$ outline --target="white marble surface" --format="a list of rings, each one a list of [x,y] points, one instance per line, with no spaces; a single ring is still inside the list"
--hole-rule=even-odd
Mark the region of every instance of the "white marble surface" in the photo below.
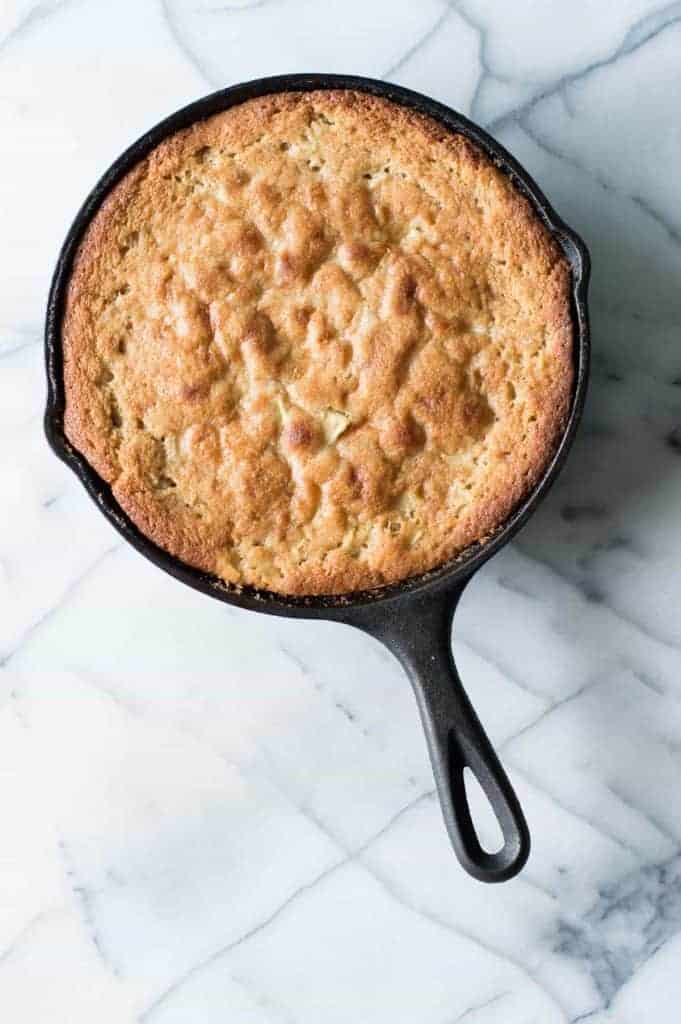
[[[545,2],[406,0],[3,0],[0,11],[0,663],[0,1005],[7,1024],[223,1024],[559,1024],[677,1024],[681,1010],[681,338],[681,131],[681,4],[649,0]],[[583,234],[593,253],[594,374],[585,424],[563,477],[533,522],[472,584],[459,610],[455,645],[463,674],[526,806],[535,846],[524,874],[504,887],[483,887],[462,874],[447,846],[412,696],[398,665],[375,643],[346,627],[267,619],[223,607],[172,582],[122,543],[43,441],[42,321],[47,284],[60,242],[84,194],[123,147],[171,110],[223,84],[289,70],[347,71],[385,77],[434,95],[489,127],[537,177],[563,216]]]

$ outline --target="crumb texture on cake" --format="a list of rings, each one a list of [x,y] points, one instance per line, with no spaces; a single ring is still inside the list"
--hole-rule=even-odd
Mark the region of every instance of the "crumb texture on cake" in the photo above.
[[[565,258],[527,202],[482,152],[458,135],[403,107],[361,93],[322,91],[265,97],[230,109],[166,140],[116,186],[93,219],[80,246],[69,283],[63,330],[67,436],[112,488],[117,501],[144,533],[177,557],[232,582],[293,594],[338,593],[382,585],[435,567],[494,530],[532,487],[554,450],[565,421],[573,383],[569,269]]]

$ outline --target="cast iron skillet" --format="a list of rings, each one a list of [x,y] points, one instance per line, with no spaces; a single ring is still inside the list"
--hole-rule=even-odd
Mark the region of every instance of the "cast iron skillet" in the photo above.
[[[460,114],[415,92],[384,82],[354,76],[308,74],[271,77],[228,88],[196,101],[158,124],[123,153],[94,188],[77,215],[60,253],[48,300],[46,328],[48,395],[45,423],[47,438],[56,454],[74,471],[103,513],[128,542],[156,565],[200,592],[238,607],[270,614],[337,621],[357,627],[379,639],[397,656],[409,675],[419,705],[446,827],[459,861],[468,872],[481,881],[498,882],[512,878],[523,866],[531,849],[528,829],[515,793],[462,687],[451,651],[452,618],[461,594],[474,573],[520,529],[545,495],[566,459],[583,407],[588,376],[589,342],[586,297],[590,263],[584,243],[556,214],[532,179],[503,147]],[[382,589],[328,597],[288,597],[247,587],[239,591],[171,556],[145,537],[118,506],[110,489],[66,439],[63,428],[64,396],[61,327],[66,287],[78,242],[103,199],[118,180],[167,136],[195,122],[251,98],[283,91],[307,91],[327,88],[360,90],[381,96],[431,116],[446,127],[469,138],[482,148],[525,196],[561,246],[571,266],[574,333],[575,384],[569,416],[558,449],[537,485],[495,534],[437,570]],[[504,844],[496,853],[485,852],[478,839],[465,793],[464,767],[473,771],[497,816]]]

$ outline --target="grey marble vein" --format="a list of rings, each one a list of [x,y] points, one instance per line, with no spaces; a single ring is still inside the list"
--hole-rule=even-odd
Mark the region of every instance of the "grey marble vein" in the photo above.
[[[373,865],[369,865],[366,859],[360,856],[361,864],[390,897],[406,909],[427,921],[468,942],[501,962],[509,965],[544,994],[549,1003],[567,1020],[565,1009],[555,994],[537,979],[536,975],[522,960],[496,944],[488,943],[467,928],[454,924],[445,917],[417,904],[391,879]]]
[[[305,803],[298,800],[285,784],[278,772],[272,771],[267,776],[268,783],[277,794],[332,839],[337,846],[341,845],[339,839],[331,834],[328,827]],[[111,687],[81,671],[78,675],[80,679],[98,693],[102,694],[123,712],[143,721],[157,719],[149,715],[132,700],[123,697]],[[190,728],[183,723],[173,723],[174,730],[201,746],[229,767],[233,768],[249,779],[254,774],[249,768],[227,756],[196,729]],[[433,796],[435,791],[431,789],[418,795],[396,813],[370,840],[374,841],[387,831],[409,810],[421,801]],[[267,751],[259,745],[255,746],[268,764],[270,759]]]
[[[664,688],[650,677],[647,673],[640,669],[630,669],[632,676],[646,689],[658,696],[665,696],[666,692]]]
[[[0,668],[6,667],[16,655],[31,639],[35,634],[39,630],[52,619],[78,590],[83,583],[90,577],[109,556],[122,547],[122,541],[109,547],[83,570],[78,576],[69,583],[57,602],[52,605],[39,616],[22,634],[19,639],[11,647],[0,653]]]
[[[343,860],[325,871],[313,882],[300,888],[293,896],[261,926],[248,933],[248,938],[260,931],[276,917],[297,895],[305,892],[337,870],[351,863],[358,865],[392,898],[406,909],[440,928],[466,940],[503,962],[510,964],[523,976],[533,982],[562,1013],[563,1009],[554,995],[541,985],[529,968],[518,959],[496,945],[490,945],[469,930],[454,924],[447,918],[416,904],[398,887],[396,882],[389,878],[370,861],[369,854],[377,842],[391,831],[402,818],[426,800],[432,800],[437,795],[433,789],[416,797],[394,814],[382,828],[354,850],[348,848],[320,818],[298,804],[299,809],[310,818],[343,853]],[[227,952],[246,939],[240,939],[222,952]]]
[[[26,350],[34,347],[42,342],[41,331],[37,328],[25,328],[13,326],[0,327],[0,336],[5,330],[24,339],[15,344],[7,345],[0,342],[0,359],[8,358]]]
[[[611,182],[596,173],[583,162],[572,155],[567,154],[554,145],[547,142],[536,128],[529,126],[527,116],[517,116],[516,121],[523,132],[534,142],[537,147],[550,156],[585,175],[606,191],[611,192],[615,190]]]
[[[25,709],[22,706],[22,700],[23,694],[17,687],[12,687],[8,694],[7,699],[0,707],[4,707],[7,703],[11,708],[12,712],[16,720],[22,729],[26,730],[30,728],[30,721]]]
[[[205,16],[214,16],[236,14],[250,11],[272,5],[272,4],[283,0],[247,0],[247,2],[241,3],[226,3],[219,6],[212,7],[207,7],[199,3],[193,8],[195,12]]]
[[[542,89],[539,93],[486,124],[487,129],[493,133],[498,133],[509,123],[523,119],[540,103],[583,79],[595,71],[609,67],[652,41],[667,29],[681,20],[681,3],[674,2],[653,13],[646,14],[630,28],[625,38],[609,56],[593,62],[578,71],[562,76]]]
[[[677,245],[681,243],[681,235],[652,204],[644,200],[639,196],[619,189],[608,179],[597,173],[584,162],[548,143],[537,128],[528,124],[527,117],[518,116],[516,120],[518,125],[535,144],[539,148],[549,155],[585,175],[607,192],[616,192],[630,202],[664,231],[670,241]],[[669,22],[667,27],[677,22]]]
[[[643,561],[643,557],[630,538],[622,535],[612,535],[605,540],[593,542],[588,551],[576,558],[575,563],[581,570],[588,572],[592,568],[594,563],[602,554],[619,551],[624,552]],[[560,515],[564,520],[574,522],[582,522],[586,519],[588,521],[599,517],[579,516],[575,519],[566,519],[563,508]]]
[[[502,750],[507,750],[519,739],[525,736],[531,732],[543,721],[557,710],[574,701],[592,688],[598,680],[590,678],[577,689],[560,699],[554,701],[530,722],[512,735],[504,742],[500,748]]]
[[[134,701],[121,695],[113,688],[95,677],[90,673],[79,670],[78,675],[79,680],[111,702],[122,711],[137,719],[144,720],[148,717],[143,710]],[[185,727],[175,727],[182,733],[196,741],[201,742],[201,738]],[[220,756],[211,746],[210,750]]]
[[[579,962],[580,966],[591,978],[600,998],[600,1008],[609,1008],[615,996],[641,966],[667,941],[681,931],[681,853],[668,860],[643,866],[619,881],[601,887],[595,902],[587,912],[577,917],[566,915],[561,917],[551,938],[551,945],[556,953]]]
[[[200,973],[252,938],[259,934],[282,916],[306,894],[315,889],[324,881],[350,863],[356,862],[369,847],[388,832],[403,816],[423,801],[432,797],[433,793],[429,792],[420,795],[403,807],[377,832],[354,851],[348,852],[317,817],[311,818],[338,847],[343,852],[337,861],[319,873],[314,878],[295,889],[272,913],[237,938],[224,945],[185,972],[161,993],[138,1017],[138,1024],[143,1024],[151,1019],[179,990]],[[309,817],[310,813],[299,807],[302,813]]]
[[[451,16],[453,12],[452,8],[446,7],[437,18],[430,28],[417,39],[394,63],[381,73],[379,77],[384,79],[388,79],[398,72],[402,70],[415,55],[420,52],[437,33]]]
[[[681,835],[672,831],[649,810],[632,801],[629,797],[625,795],[621,787],[615,782],[609,781],[604,783],[605,788],[626,807],[640,817],[672,845],[675,850],[681,846]]]
[[[485,82],[489,79],[493,79],[503,84],[520,83],[522,78],[510,78],[493,69],[488,56],[488,46],[487,29],[484,23],[473,15],[464,0],[449,0],[451,8],[457,12],[464,22],[478,34],[479,42],[478,55],[481,71],[470,104],[470,117],[474,120],[478,120],[478,105]]]
[[[597,834],[633,857],[636,861],[640,861],[641,857],[640,851],[631,843],[627,842],[600,822],[598,823],[589,815],[580,810],[574,805],[560,798],[537,779],[536,775],[524,766],[517,764],[511,753],[505,751],[505,760],[512,773],[524,778],[539,792],[543,793],[547,799],[557,807],[577,820],[588,826]]]
[[[277,1024],[296,1024],[299,1018],[294,1015],[288,1007],[283,1006],[279,1000],[275,1000],[270,994],[263,993],[261,987],[255,985],[241,972],[230,972],[231,979],[242,988],[259,1008],[268,1014],[268,1018]]]
[[[681,3],[677,0],[672,2],[647,13],[634,23],[628,31],[621,44],[625,52],[632,52],[648,41],[655,38],[672,21],[678,19],[681,14]]]
[[[454,644],[454,654],[456,655],[457,646],[462,645],[474,653],[479,659],[493,668],[513,684],[534,697],[545,701],[549,699],[544,691],[529,685],[513,673],[508,667],[506,659],[498,653],[493,656],[488,649],[484,649],[477,643],[472,642],[468,636],[464,636],[458,631],[455,623],[453,632]]]
[[[0,965],[8,961],[27,940],[29,940],[36,928],[45,921],[64,910],[57,908],[51,908],[49,909],[40,911],[33,915],[28,921],[12,939],[6,947],[0,951]]]
[[[667,219],[649,202],[645,200],[640,196],[635,194],[630,194],[628,197],[640,210],[654,221],[666,234],[670,241],[677,245],[681,244],[681,233],[669,223]]]
[[[36,24],[43,21],[60,8],[71,2],[71,0],[46,0],[42,2],[36,1],[4,37],[0,37],[0,53],[12,43],[24,37],[32,28]]]
[[[279,642],[278,647],[285,657],[297,667],[303,676],[310,679],[315,689],[320,693],[328,694],[334,705],[344,718],[359,729],[365,737],[369,735],[369,730],[361,721],[359,713],[349,705],[346,701],[331,693],[328,687],[319,681],[316,674],[307,662],[285,644]]]
[[[603,593],[590,581],[586,579],[576,579],[552,562],[537,555],[535,551],[526,546],[522,540],[515,540],[514,545],[522,552],[523,556],[541,566],[571,588],[577,591],[585,602],[601,604],[608,613],[615,619],[635,632],[656,644],[676,653],[681,653],[681,646],[663,635],[659,631],[651,629],[613,606]]]
[[[185,41],[172,8],[172,0],[160,0],[160,8],[162,15],[172,39],[177,47],[185,58],[204,81],[213,89],[220,87],[223,83],[215,79],[204,64],[196,55],[193,50]]]
[[[520,596],[536,603],[539,599],[538,595],[518,581],[515,577],[502,573],[497,577],[496,582],[500,588],[512,594]]]
[[[470,1024],[474,1024],[476,1014],[485,1009],[507,998],[510,994],[508,990],[504,990],[480,1002],[473,1004],[467,1008],[450,1022],[447,1024],[464,1024],[468,1021]]]
[[[97,892],[90,887],[83,884],[78,879],[69,847],[62,837],[57,844],[61,856],[68,885],[74,897],[89,936],[99,958],[107,970],[116,977],[121,977],[121,972],[106,949],[96,924],[94,906]]]
[[[46,499],[42,502],[42,508],[48,509],[52,507],[63,499],[68,492],[66,490],[62,490]]]
[[[312,668],[297,652],[293,650],[286,644],[279,641],[278,648],[285,658],[289,660],[300,672],[304,677],[316,682]]]

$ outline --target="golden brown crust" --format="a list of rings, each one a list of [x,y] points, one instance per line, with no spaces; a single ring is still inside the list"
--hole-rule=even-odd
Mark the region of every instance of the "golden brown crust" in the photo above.
[[[568,263],[530,206],[481,151],[424,116],[361,92],[322,91],[268,96],[228,110],[166,140],[114,188],[86,231],[70,279],[63,329],[67,436],[107,482],[120,504],[144,533],[180,559],[231,581],[292,594],[339,593],[391,583],[439,565],[498,527],[537,480],[561,435],[572,391],[572,332]]]

